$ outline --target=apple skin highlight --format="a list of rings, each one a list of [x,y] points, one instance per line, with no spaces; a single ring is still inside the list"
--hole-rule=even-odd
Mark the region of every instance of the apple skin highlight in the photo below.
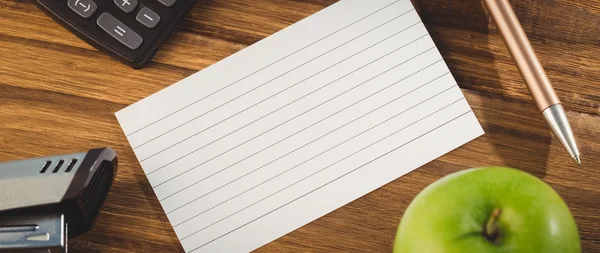
[[[465,170],[446,176],[427,187],[415,197],[403,215],[397,231],[394,247],[394,253],[419,253],[423,252],[438,253],[472,252],[529,253],[543,252],[580,253],[581,249],[580,239],[575,221],[563,199],[548,185],[540,179],[520,170],[502,167],[487,167]]]

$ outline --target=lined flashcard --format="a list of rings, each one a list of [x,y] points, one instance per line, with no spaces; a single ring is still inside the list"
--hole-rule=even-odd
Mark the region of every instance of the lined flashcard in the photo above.
[[[116,115],[181,243],[186,252],[245,252],[253,250],[326,214],[378,188],[481,135],[483,131],[414,8],[409,0],[343,0],[187,78],[120,111]]]

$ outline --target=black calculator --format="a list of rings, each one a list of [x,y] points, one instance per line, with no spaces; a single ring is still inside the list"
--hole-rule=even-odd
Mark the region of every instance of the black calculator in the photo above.
[[[197,0],[37,0],[38,5],[54,19],[79,37],[98,49],[107,53],[134,68],[141,68],[147,64],[156,52],[186,15]]]

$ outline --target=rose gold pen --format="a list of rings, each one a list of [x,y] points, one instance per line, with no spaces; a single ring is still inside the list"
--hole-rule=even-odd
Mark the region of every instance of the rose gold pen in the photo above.
[[[552,86],[527,37],[508,0],[483,0],[484,3],[502,36],[522,76],[525,81],[532,96],[539,110],[549,124],[555,135],[566,149],[571,157],[579,164],[581,164],[579,151],[569,123],[561,103]]]

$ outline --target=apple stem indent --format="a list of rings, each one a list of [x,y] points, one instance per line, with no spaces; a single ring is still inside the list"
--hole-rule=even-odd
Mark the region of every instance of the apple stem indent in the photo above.
[[[491,242],[496,243],[499,237],[499,231],[497,226],[497,222],[501,212],[500,208],[495,208],[491,214],[485,226],[483,233],[485,238]]]

